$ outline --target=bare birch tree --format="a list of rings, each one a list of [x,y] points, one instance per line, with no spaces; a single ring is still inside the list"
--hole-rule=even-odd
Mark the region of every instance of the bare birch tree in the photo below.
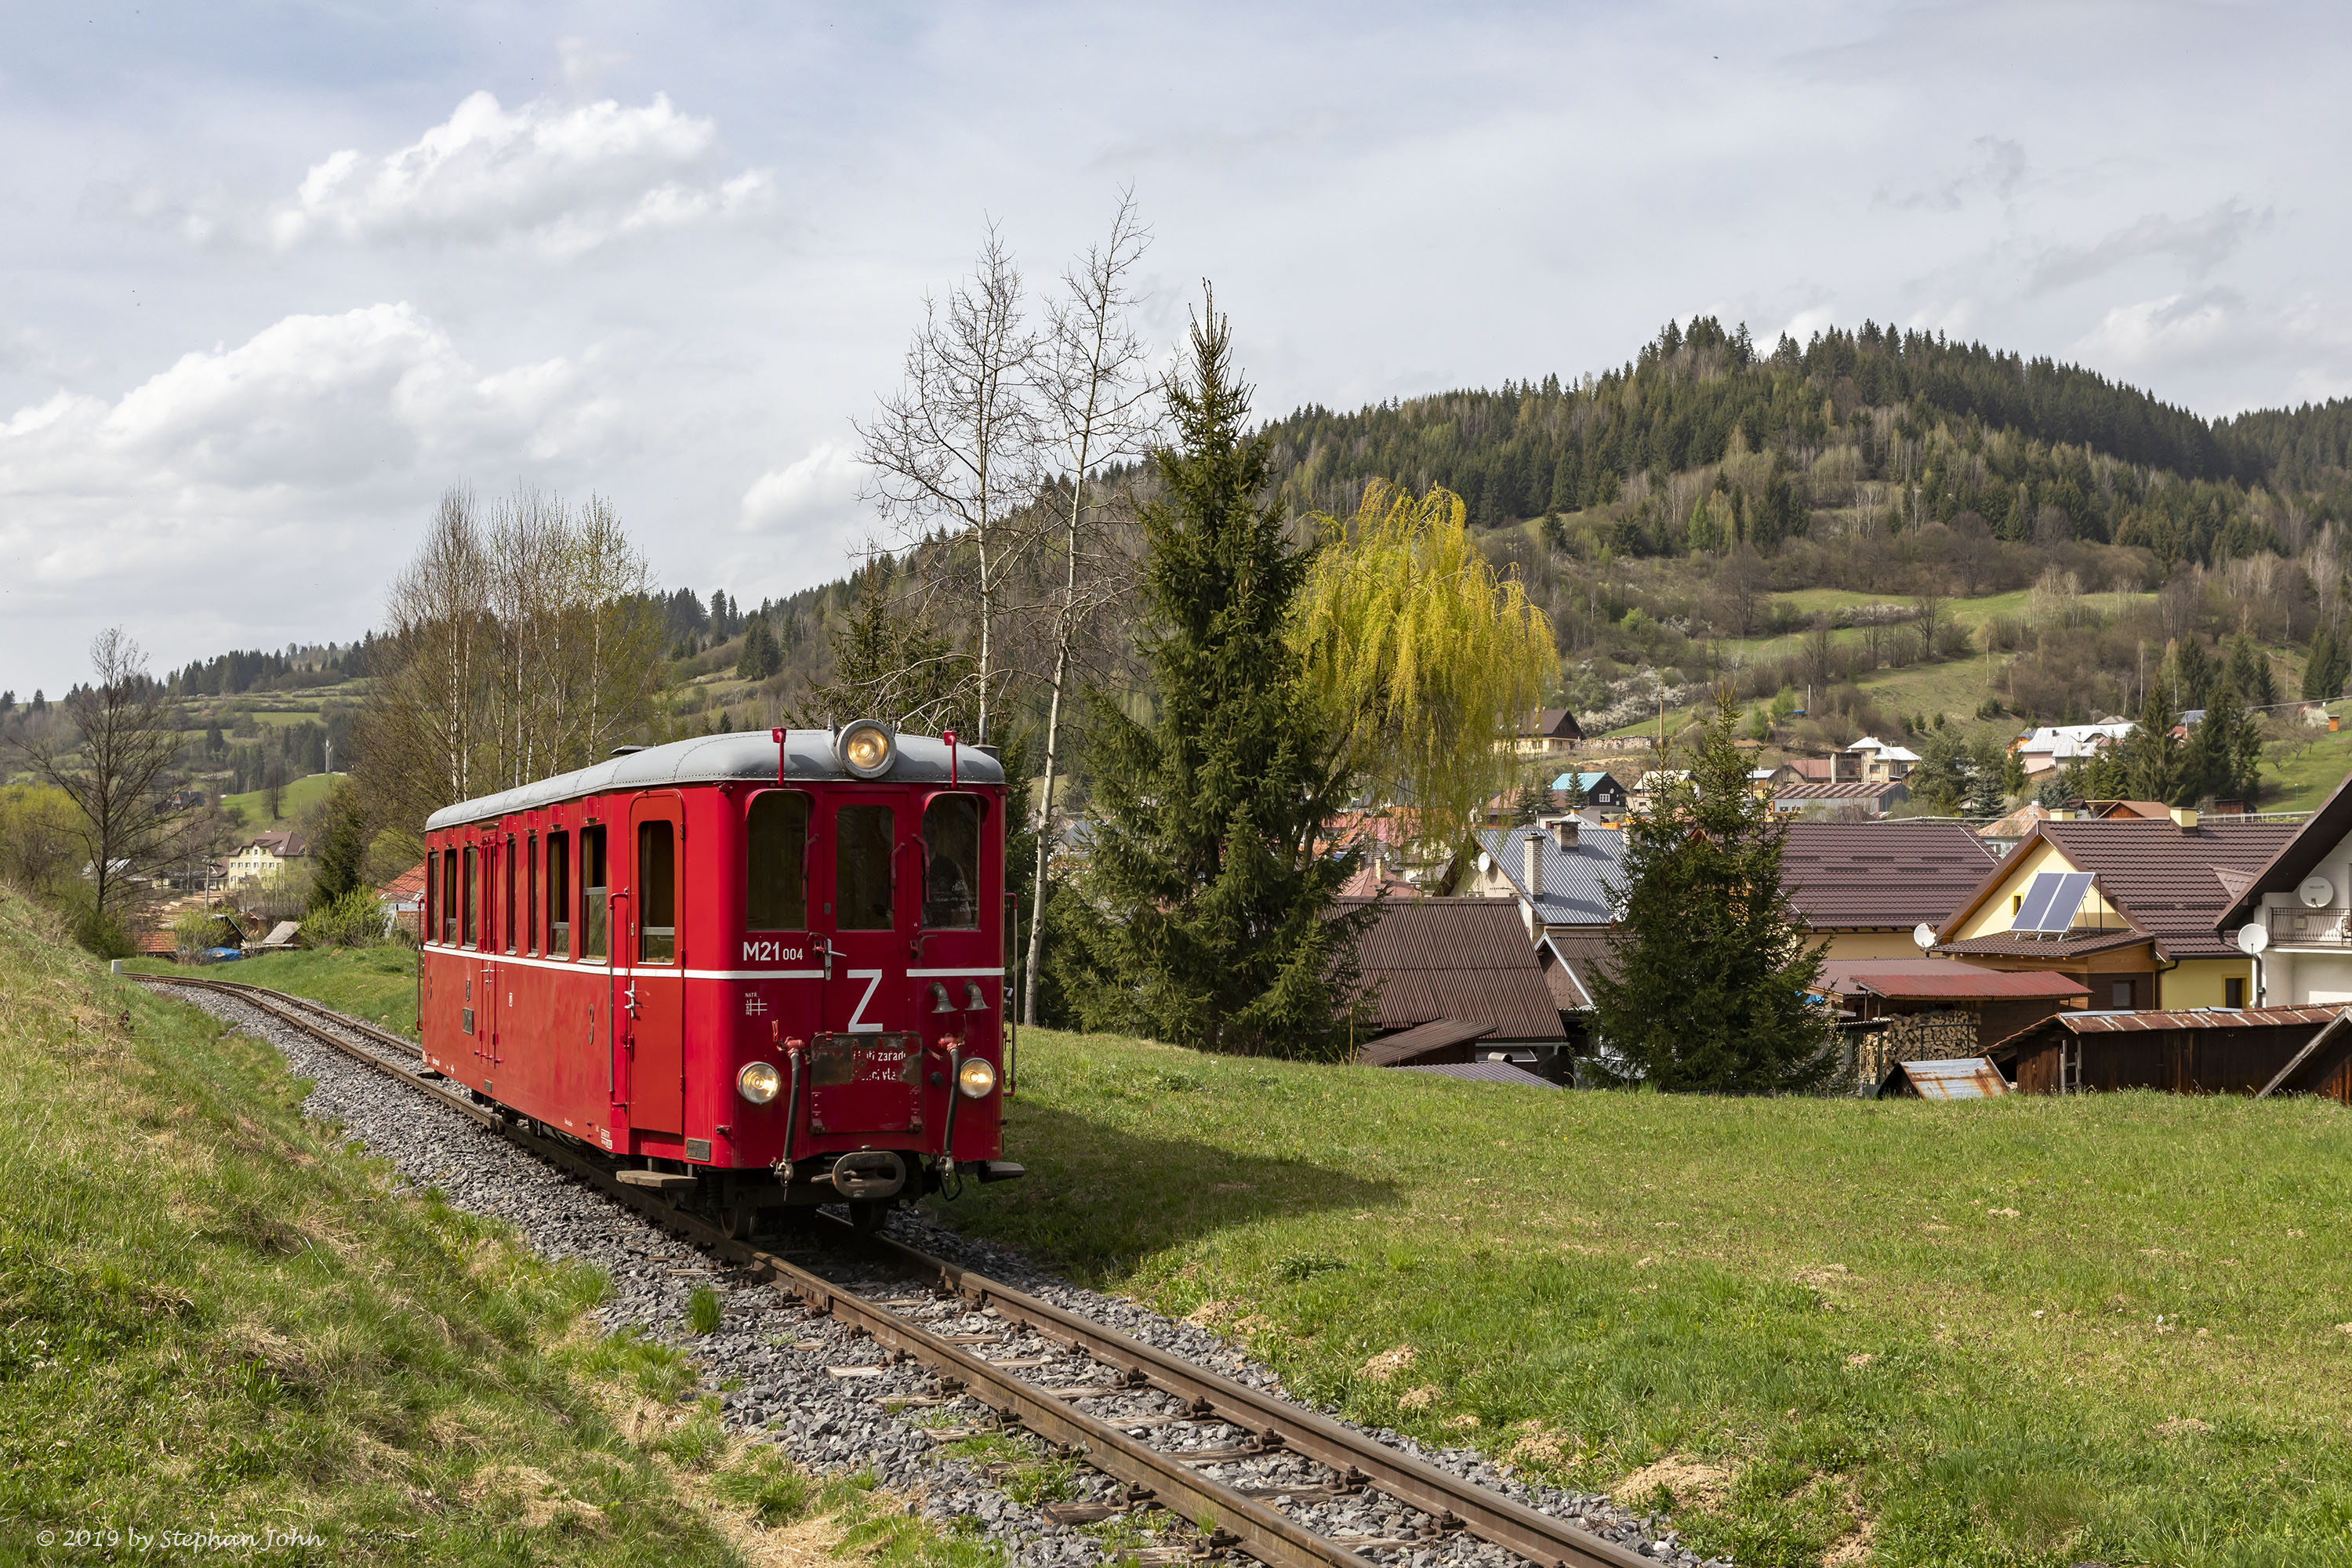
[[[157,861],[171,849],[179,816],[162,802],[162,784],[177,756],[179,735],[166,689],[149,675],[145,652],[119,626],[100,633],[89,647],[95,682],[70,691],[62,705],[70,722],[70,740],[53,731],[21,746],[28,764],[43,780],[69,797],[79,813],[75,836],[88,854],[98,914],[104,915],[121,898],[129,876]]]
[[[992,700],[1002,679],[995,633],[1007,583],[1020,556],[1019,516],[1034,488],[1037,417],[1029,378],[1038,342],[1024,322],[1022,279],[998,228],[991,224],[971,274],[940,300],[926,297],[923,321],[906,353],[903,383],[870,420],[854,422],[872,476],[868,495],[908,539],[919,542],[934,527],[946,526],[970,545],[977,559],[975,649],[978,742],[991,740]]]
[[[593,763],[648,718],[659,680],[662,647],[649,567],[630,543],[607,502],[594,497],[576,510],[559,498],[523,489],[503,501],[485,526],[468,492],[454,489],[444,499],[423,546],[390,595],[388,632],[362,720],[360,771],[374,816],[412,828],[439,805]]]
[[[1098,469],[1141,455],[1158,427],[1150,409],[1155,390],[1143,342],[1132,329],[1129,312],[1138,301],[1128,279],[1150,242],[1130,190],[1123,192],[1107,240],[1063,274],[1061,291],[1049,304],[1036,375],[1042,446],[1066,469],[1067,504],[1060,509],[1061,586],[1053,608],[1052,655],[1043,759],[1043,786],[1035,805],[1036,846],[1031,923],[1023,985],[1023,1021],[1034,1025],[1055,783],[1063,763],[1064,714],[1078,643],[1092,615],[1117,593],[1116,580],[1089,571],[1097,537],[1116,502],[1096,485]]]

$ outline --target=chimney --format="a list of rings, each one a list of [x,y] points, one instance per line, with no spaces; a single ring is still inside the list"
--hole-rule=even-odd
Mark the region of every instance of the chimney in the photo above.
[[[1530,832],[1523,841],[1524,850],[1524,882],[1531,898],[1540,896],[1542,889],[1541,877],[1543,834],[1538,830]]]
[[[1580,825],[1579,818],[1573,815],[1565,815],[1549,820],[1547,825],[1550,831],[1555,847],[1563,853],[1577,847]]]
[[[2200,817],[2198,810],[2193,807],[2173,807],[2168,814],[2176,826],[2185,831],[2194,831],[2198,828]]]

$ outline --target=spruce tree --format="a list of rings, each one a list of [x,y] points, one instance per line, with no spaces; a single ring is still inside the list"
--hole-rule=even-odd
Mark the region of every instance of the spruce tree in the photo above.
[[[2117,747],[2121,785],[2126,798],[2171,804],[2181,785],[2180,747],[2169,733],[2175,721],[2160,683],[2150,685],[2133,729]]]
[[[1075,944],[1098,973],[1069,999],[1090,1026],[1124,1026],[1178,1043],[1235,1053],[1332,1058],[1346,1050],[1355,976],[1353,950],[1369,913],[1334,914],[1334,897],[1360,863],[1356,852],[1329,852],[1321,840],[1348,784],[1330,765],[1339,746],[1284,634],[1312,552],[1292,543],[1281,504],[1271,496],[1269,441],[1247,435],[1248,395],[1232,367],[1229,328],[1212,299],[1192,330],[1184,377],[1169,390],[1178,444],[1150,453],[1160,495],[1140,512],[1146,547],[1137,647],[1151,676],[1151,716],[1138,720],[1100,689],[1090,694],[1095,777],[1092,852],[1076,918],[1088,926]]]
[[[2347,677],[2352,677],[2352,656],[2348,656],[2336,627],[2323,624],[2314,636],[2308,653],[2301,693],[2305,700],[2330,701],[2341,695]]]
[[[1727,706],[1705,725],[1688,783],[1670,785],[1659,805],[1624,828],[1623,905],[1615,972],[1593,982],[1599,1034],[1633,1071],[1662,1089],[1747,1093],[1801,1091],[1822,1087],[1835,1071],[1831,1014],[1807,995],[1818,993],[1826,942],[1812,947],[1780,878],[1784,837],[1768,805],[1746,788],[1746,759],[1733,742],[1733,720]]]
[[[2278,703],[2276,686],[2269,660],[2247,632],[2242,629],[2231,640],[2226,677],[2234,687],[2240,700],[2250,708],[2266,709]]]

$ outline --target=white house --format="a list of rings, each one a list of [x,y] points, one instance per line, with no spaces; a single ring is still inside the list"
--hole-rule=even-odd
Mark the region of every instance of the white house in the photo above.
[[[2254,962],[2258,1004],[2274,1006],[2340,1006],[2352,1003],[2352,778],[2340,785],[2261,870],[2229,889],[2235,896],[2215,927],[2221,938],[2263,948]],[[2261,936],[2250,938],[2247,928],[2259,929]]]
[[[2028,779],[2041,777],[2123,740],[2135,727],[2130,721],[2113,717],[2087,724],[2037,727],[2014,746]]]

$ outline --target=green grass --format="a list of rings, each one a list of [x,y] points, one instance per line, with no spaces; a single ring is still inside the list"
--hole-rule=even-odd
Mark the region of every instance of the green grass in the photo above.
[[[1278,1367],[1294,1391],[1434,1442],[1467,1442],[1576,1488],[1609,1487],[1664,1458],[1727,1472],[1720,1495],[1666,1471],[1665,1504],[1696,1542],[1753,1567],[1814,1563],[1831,1550],[1888,1564],[2352,1564],[2352,1269],[2342,1223],[2352,1192],[2352,1115],[2331,1104],[2132,1095],[1940,1105],[1528,1091],[1386,1072],[1220,1058],[1133,1040],[1026,1031],[1006,1142],[1032,1175],[940,1206],[961,1228],[1033,1247],[1090,1283],[1223,1325]]]
[[[415,1038],[417,1032],[415,950],[391,945],[362,949],[299,950],[265,954],[194,972],[165,960],[126,960],[124,969],[139,973],[202,974],[270,987],[307,997]]]
[[[289,784],[282,791],[278,818],[269,818],[263,791],[257,790],[225,795],[220,799],[224,808],[234,812],[242,822],[254,828],[270,828],[293,821],[330,792],[335,781],[344,775],[323,773],[306,775]]]
[[[998,1553],[930,1531],[856,1475],[823,1485],[722,1430],[715,1401],[684,1402],[696,1379],[679,1353],[635,1333],[601,1337],[585,1312],[609,1293],[600,1271],[537,1259],[506,1229],[411,1188],[299,1110],[306,1089],[273,1049],[177,1001],[108,977],[21,894],[0,892],[0,1563],[120,1561],[497,1565],[529,1563],[731,1568],[799,1548],[870,1559],[886,1568],[993,1568]],[[163,1531],[302,1538],[291,1546],[173,1550]],[[789,1549],[766,1531],[821,1516],[824,1522]]]

